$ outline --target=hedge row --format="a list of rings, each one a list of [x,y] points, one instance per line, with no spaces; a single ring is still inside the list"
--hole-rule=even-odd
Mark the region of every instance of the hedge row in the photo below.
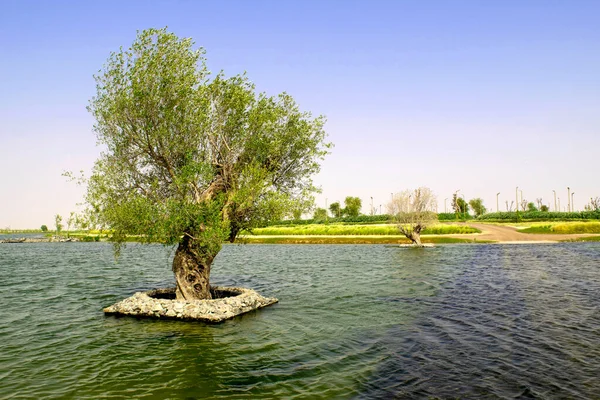
[[[290,220],[274,221],[266,225],[270,226],[277,226],[300,225],[314,224],[335,223],[359,223],[363,224],[376,223],[385,223],[390,221],[391,219],[390,215],[384,214],[379,215],[366,215],[352,216],[336,218],[331,217],[326,220],[317,219],[295,220]]]
[[[457,214],[453,213],[438,213],[438,220],[441,221],[453,221],[460,220],[458,221],[471,220],[475,218],[469,214],[464,215],[466,214],[461,213]]]
[[[274,221],[266,224],[265,226],[280,226],[303,225],[333,223],[331,224],[350,223],[371,224],[392,222],[391,216],[386,214],[379,215],[361,215],[353,217],[329,218],[326,220],[305,219],[307,220],[292,220]],[[570,212],[552,212],[534,211],[518,212],[518,220],[531,221],[560,220],[600,220],[600,210],[594,211]],[[517,217],[515,212],[495,212],[488,213],[476,218],[468,214],[438,213],[438,221],[461,221],[470,220],[493,221],[516,221]]]

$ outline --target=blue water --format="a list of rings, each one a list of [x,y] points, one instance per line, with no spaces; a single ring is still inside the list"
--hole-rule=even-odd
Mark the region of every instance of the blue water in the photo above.
[[[250,287],[267,296],[279,297],[280,303],[217,325],[174,321],[105,317],[101,309],[139,290],[174,285],[170,265],[172,250],[156,245],[129,245],[116,263],[109,243],[31,243],[0,245],[0,398],[188,398],[476,398],[599,399],[600,381],[600,243],[496,245],[448,245],[419,250],[370,245],[226,245],[213,264],[212,284]]]

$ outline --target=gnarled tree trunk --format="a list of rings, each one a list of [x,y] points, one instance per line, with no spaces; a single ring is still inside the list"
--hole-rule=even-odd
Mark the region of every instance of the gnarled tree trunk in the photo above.
[[[407,235],[407,238],[411,240],[413,245],[417,247],[421,247],[423,246],[421,242],[420,235],[420,233],[416,233],[414,232],[409,235]]]
[[[184,235],[179,244],[174,257],[172,266],[177,285],[176,290],[176,296],[177,300],[186,301],[208,299],[212,299],[211,295],[209,282],[210,268],[213,260],[216,255],[208,255],[191,239]]]
[[[406,227],[399,225],[399,229],[412,243],[416,247],[423,247],[420,237],[420,233],[424,227],[418,223],[417,225]]]

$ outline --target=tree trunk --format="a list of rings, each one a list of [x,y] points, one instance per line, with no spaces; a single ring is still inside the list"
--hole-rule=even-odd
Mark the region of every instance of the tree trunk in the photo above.
[[[414,246],[419,247],[423,247],[420,237],[420,233],[414,232],[407,237],[412,241],[412,242]]]
[[[406,228],[401,225],[398,226],[401,233],[405,235],[405,237],[409,239],[415,247],[423,247],[420,237],[420,233],[424,227],[419,223]]]
[[[172,266],[177,285],[176,290],[176,299],[182,301],[187,301],[207,299],[211,299],[210,287],[209,282],[210,268],[213,260],[216,255],[206,255],[199,246],[194,246],[194,241],[184,236],[179,244],[174,257]]]

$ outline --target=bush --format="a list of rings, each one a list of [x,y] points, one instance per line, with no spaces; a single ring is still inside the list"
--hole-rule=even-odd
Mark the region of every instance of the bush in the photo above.
[[[83,242],[99,242],[100,240],[100,236],[98,235],[94,236],[86,235],[81,238]]]
[[[266,224],[265,226],[291,226],[300,225],[321,224],[332,223],[330,224],[349,223],[374,224],[377,223],[386,223],[390,221],[391,217],[385,213],[380,215],[361,215],[352,217],[328,218],[327,221],[323,220],[308,219],[306,220],[291,220],[273,221]]]
[[[438,213],[438,220],[441,221],[462,221],[469,220],[474,219],[472,218],[474,217],[469,214],[465,214],[467,215],[460,213],[461,214],[449,213]]]

